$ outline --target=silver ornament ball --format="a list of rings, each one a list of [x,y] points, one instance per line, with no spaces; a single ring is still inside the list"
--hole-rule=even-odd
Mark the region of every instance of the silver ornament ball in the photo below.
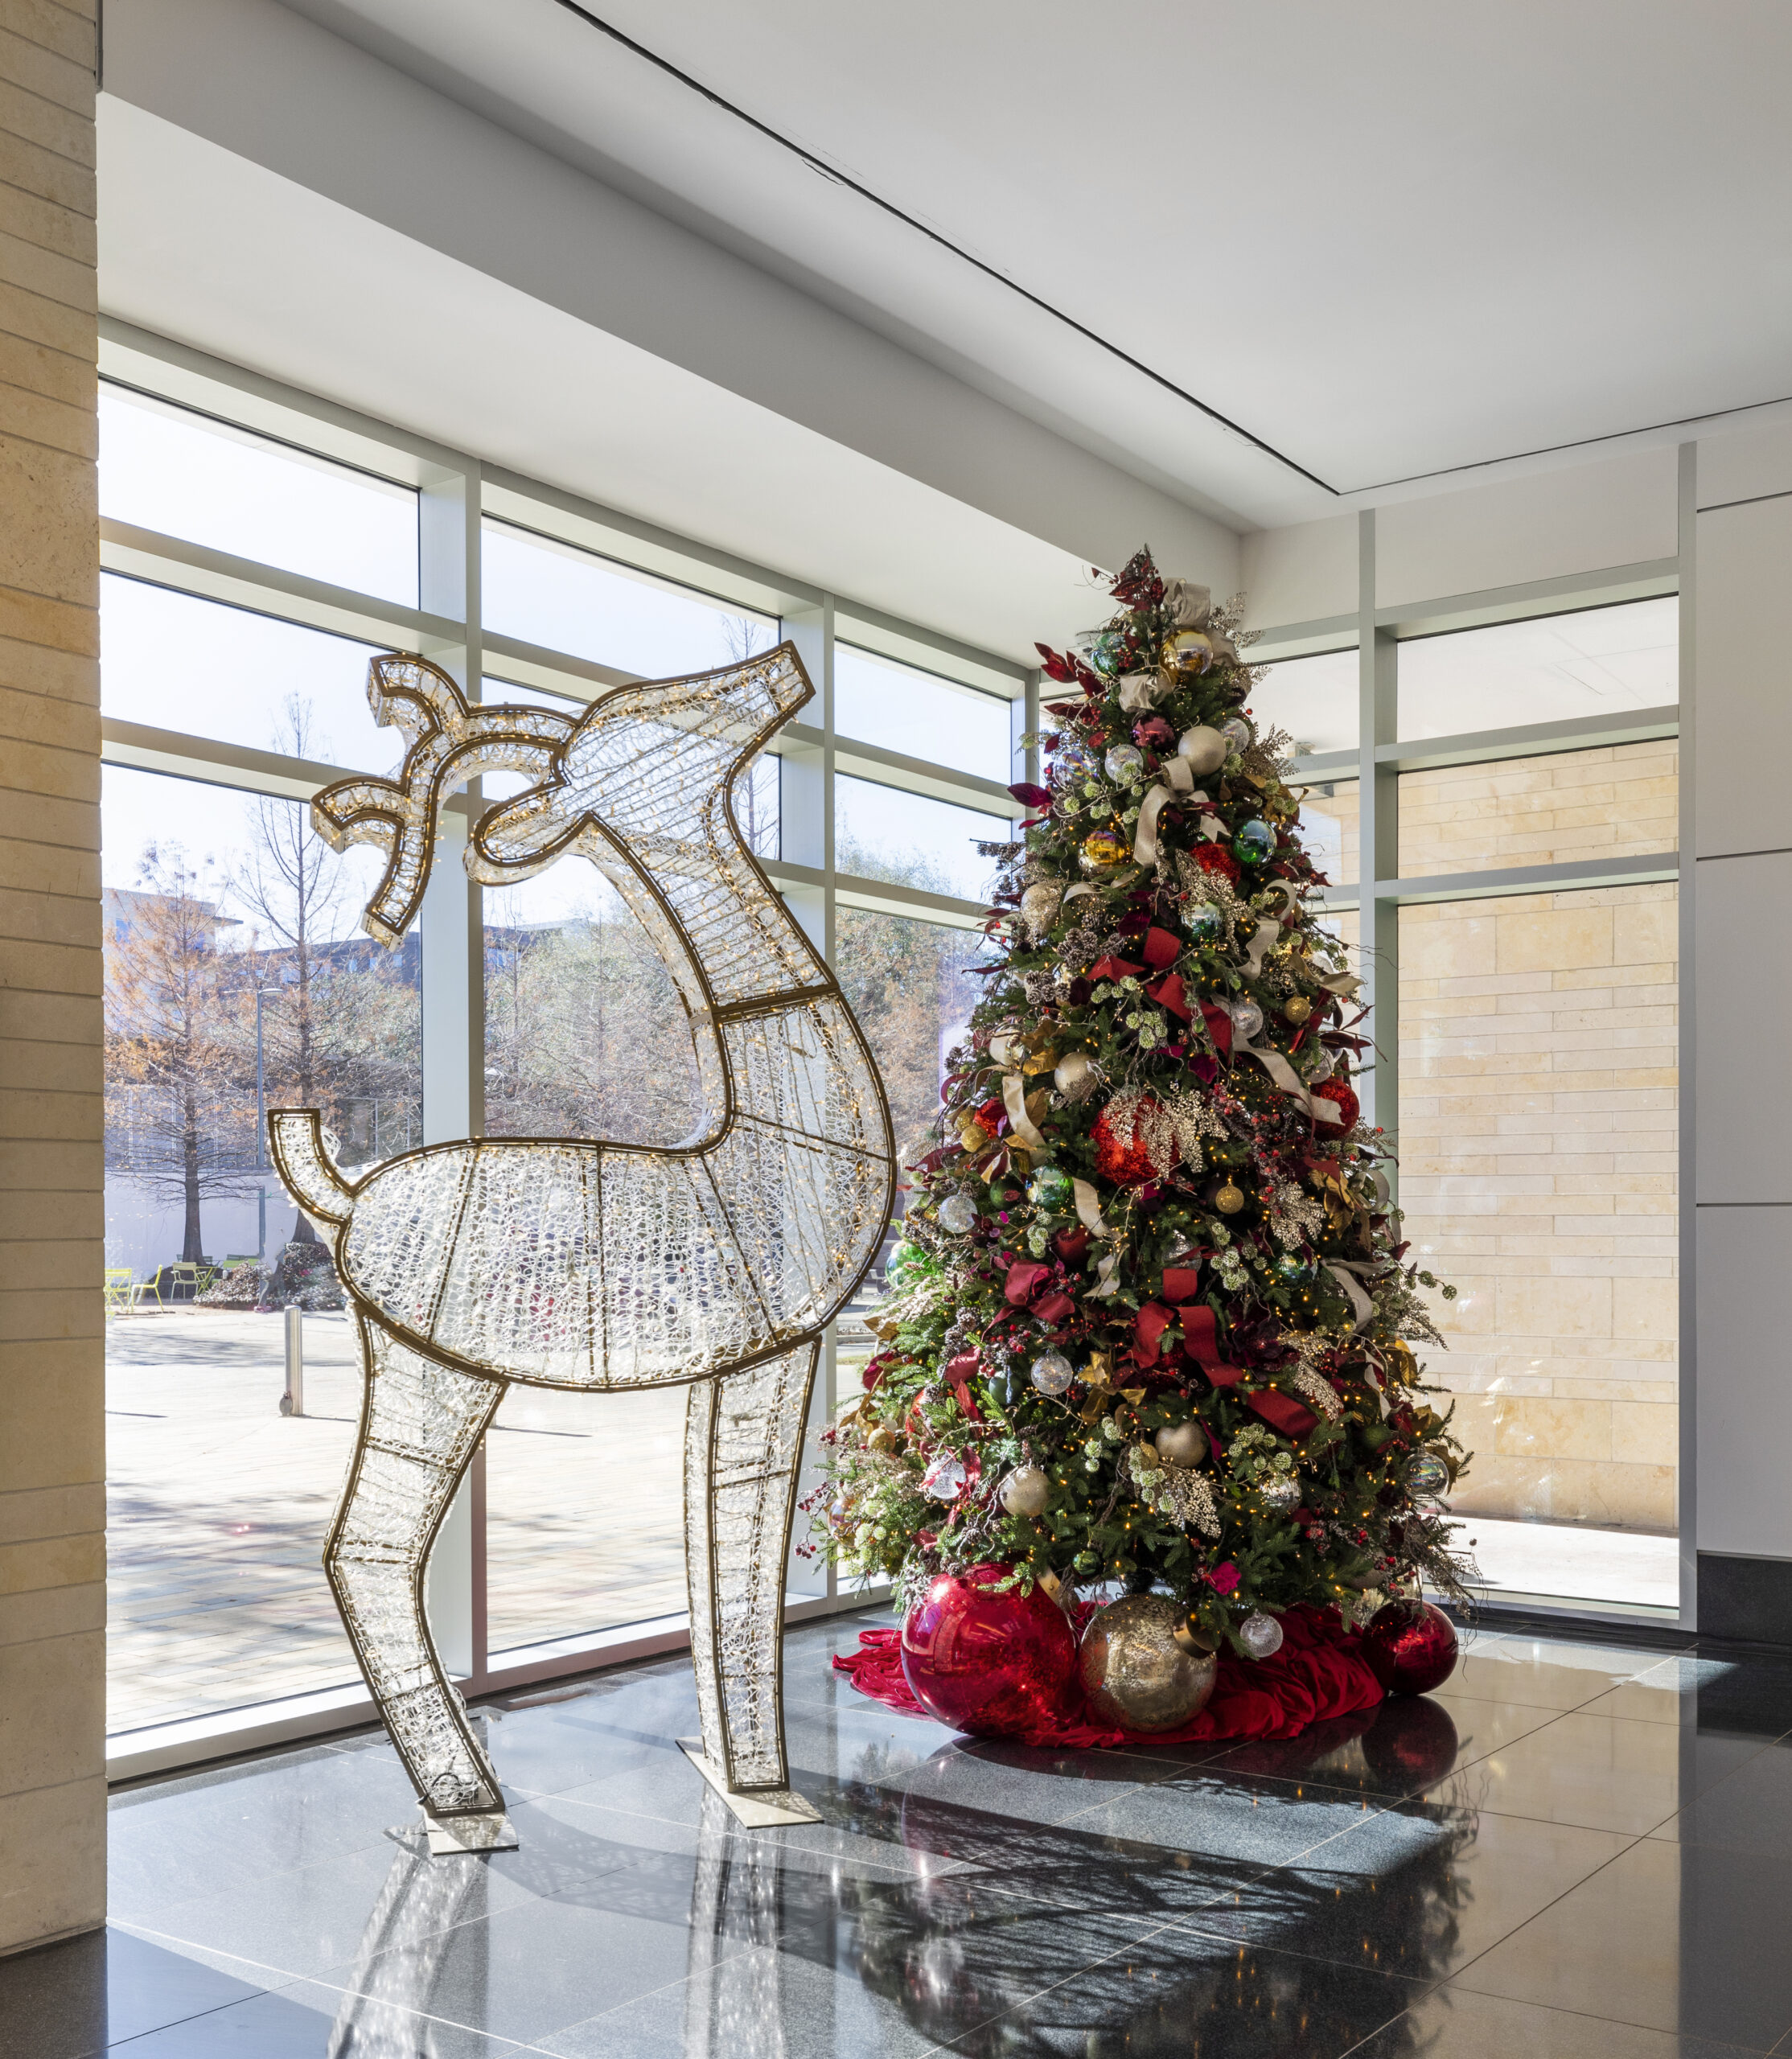
[[[1054,1350],[1045,1353],[1034,1361],[1030,1370],[1031,1382],[1038,1391],[1049,1396],[1058,1397],[1066,1392],[1075,1377],[1075,1370],[1069,1359],[1062,1353]]]
[[[1120,744],[1108,750],[1104,762],[1108,778],[1117,783],[1128,783],[1135,779],[1142,771],[1144,762],[1143,753],[1132,744]]]
[[[1205,776],[1219,770],[1228,754],[1225,740],[1221,732],[1206,725],[1198,725],[1182,734],[1178,744],[1178,754],[1196,777]]]
[[[1227,747],[1228,754],[1243,752],[1255,739],[1255,729],[1247,719],[1235,715],[1222,725],[1219,733]]]
[[[939,1206],[937,1219],[941,1227],[952,1235],[965,1235],[974,1228],[979,1219],[976,1206],[966,1194],[960,1192],[951,1194]]]
[[[1253,1658],[1260,1660],[1273,1655],[1280,1647],[1284,1640],[1283,1631],[1278,1620],[1258,1610],[1247,1618],[1239,1627],[1239,1634],[1241,1642]]]
[[[1198,1715],[1212,1694],[1217,1672],[1216,1658],[1186,1650],[1176,1637],[1185,1620],[1183,1609],[1162,1596],[1128,1596],[1097,1611],[1083,1630],[1079,1646],[1079,1669],[1090,1713],[1096,1720],[1131,1731],[1149,1732],[1179,1728]]]
[[[1050,1498],[1049,1477],[1042,1468],[1028,1462],[1013,1469],[1003,1482],[999,1494],[1004,1508],[1013,1516],[1033,1517],[1043,1514]]]
[[[1231,1004],[1228,1011],[1234,1030],[1239,1037],[1247,1043],[1254,1039],[1264,1029],[1265,1018],[1262,1008],[1255,1000],[1245,999]]]
[[[1280,1475],[1272,1475],[1263,1482],[1259,1490],[1260,1498],[1268,1512],[1276,1514],[1287,1514],[1300,1506],[1303,1498],[1299,1482],[1291,1477]]]

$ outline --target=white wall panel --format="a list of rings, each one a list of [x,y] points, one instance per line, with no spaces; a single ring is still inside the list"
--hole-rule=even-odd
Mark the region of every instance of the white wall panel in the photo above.
[[[1698,1125],[1695,1192],[1700,1202],[1792,1202],[1792,1099],[1783,1085],[1783,1025],[1792,1017],[1792,952],[1776,946],[1792,906],[1792,853],[1705,862],[1699,868],[1699,969],[1695,1005]]]
[[[1792,1498],[1786,1492],[1784,1453],[1792,1445],[1792,1330],[1785,1319],[1785,1286],[1792,1272],[1792,1208],[1702,1208],[1699,1214],[1697,1288],[1700,1354],[1697,1507],[1699,1550],[1771,1558],[1792,1557]]]
[[[1247,625],[1258,629],[1289,625],[1354,612],[1358,604],[1358,517],[1350,513],[1329,520],[1246,534],[1241,540],[1241,578],[1246,593]]]
[[[1792,492],[1792,421],[1778,421],[1700,440],[1699,446],[1698,498],[1701,508],[1711,508],[1769,495]]]
[[[1696,593],[1698,729],[1696,773],[1697,853],[1700,858],[1728,853],[1792,848],[1792,784],[1785,774],[1792,751],[1792,640],[1786,597],[1792,579],[1792,497],[1724,508],[1698,516]],[[1700,454],[1702,491],[1704,450]]]
[[[1582,464],[1460,491],[1387,505],[1377,512],[1378,606],[1386,606],[1673,557],[1677,550],[1677,456],[1671,447],[1630,452],[1597,464]]]

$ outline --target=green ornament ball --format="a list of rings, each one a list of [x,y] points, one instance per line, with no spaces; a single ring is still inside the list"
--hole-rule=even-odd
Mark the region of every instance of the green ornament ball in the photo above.
[[[1072,1193],[1072,1182],[1070,1176],[1055,1166],[1045,1166],[1034,1173],[1028,1189],[1029,1198],[1036,1207],[1050,1212],[1061,1210],[1068,1204]]]
[[[1276,833],[1269,824],[1260,818],[1253,818],[1239,827],[1232,840],[1232,854],[1242,864],[1253,865],[1261,863],[1273,853],[1276,845]]]

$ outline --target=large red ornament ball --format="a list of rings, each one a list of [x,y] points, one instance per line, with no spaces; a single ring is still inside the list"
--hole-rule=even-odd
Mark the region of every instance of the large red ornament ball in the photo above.
[[[990,1593],[991,1584],[1008,1576],[1009,1568],[985,1563],[960,1576],[942,1574],[934,1580],[902,1626],[901,1651],[903,1671],[911,1691],[931,1714],[952,1728],[979,1736],[1013,1735],[1048,1724],[1062,1712],[1076,1667],[1076,1643],[1065,1613],[1040,1588]]]
[[[1223,877],[1233,886],[1238,886],[1241,878],[1241,868],[1229,850],[1215,843],[1202,843],[1195,845],[1190,854],[1194,864],[1202,870]]]
[[[1457,1632],[1448,1616],[1436,1605],[1398,1599],[1387,1604],[1372,1617],[1362,1634],[1363,1657],[1387,1695],[1424,1695],[1442,1684],[1455,1669],[1458,1650]]]
[[[1360,1113],[1360,1105],[1357,1095],[1345,1079],[1334,1076],[1319,1082],[1312,1090],[1313,1098],[1327,1099],[1334,1103],[1339,1110],[1342,1130],[1346,1132],[1356,1124]]]
[[[1155,1177],[1156,1169],[1143,1140],[1136,1135],[1133,1143],[1124,1145],[1112,1128],[1104,1109],[1091,1128],[1095,1145],[1097,1168],[1105,1179],[1118,1186],[1136,1184]],[[1139,1103],[1138,1112],[1141,1116],[1152,1112],[1158,1104],[1148,1096]]]

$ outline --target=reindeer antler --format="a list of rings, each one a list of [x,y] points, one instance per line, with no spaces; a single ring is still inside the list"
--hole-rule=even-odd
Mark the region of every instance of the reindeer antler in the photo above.
[[[470,705],[453,679],[421,656],[393,653],[370,661],[368,689],[370,707],[380,725],[398,727],[407,740],[405,757],[395,779],[357,777],[336,782],[312,801],[312,822],[320,836],[335,850],[364,843],[388,852],[387,869],[366,910],[364,927],[376,939],[395,947],[417,914],[430,872],[437,820],[446,787],[487,771],[508,768],[545,778],[554,755],[572,734],[576,717],[517,705]]]

